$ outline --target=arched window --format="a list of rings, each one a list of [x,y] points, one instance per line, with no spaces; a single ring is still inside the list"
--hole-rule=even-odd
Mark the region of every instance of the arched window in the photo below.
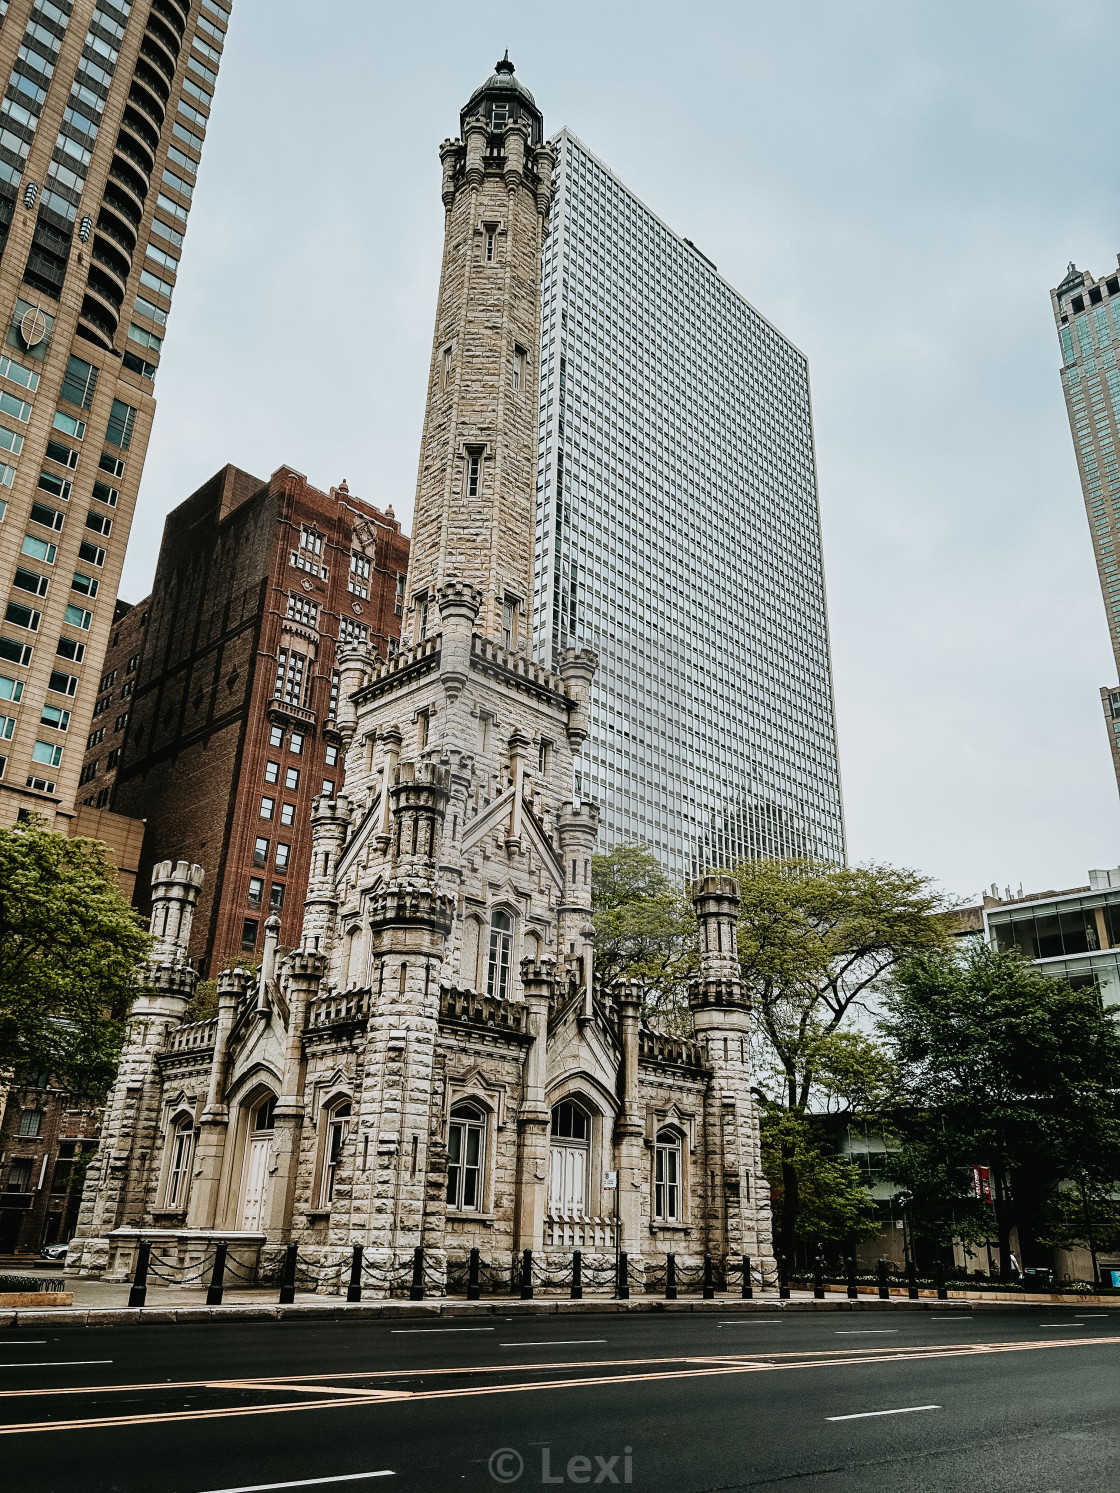
[[[480,1211],[483,1206],[483,1171],[485,1152],[485,1114],[478,1105],[470,1103],[459,1103],[452,1108],[448,1137],[448,1168],[447,1207],[462,1211]]]
[[[193,1121],[188,1117],[176,1123],[170,1134],[171,1156],[165,1192],[165,1206],[168,1210],[185,1208],[190,1180],[190,1167],[193,1148]]]
[[[271,1131],[274,1126],[274,1113],[276,1102],[276,1095],[270,1094],[254,1108],[252,1115],[251,1129],[255,1132],[264,1130]]]
[[[566,1099],[553,1107],[551,1117],[551,1153],[549,1203],[549,1213],[586,1215],[588,1204],[588,1181],[591,1126],[589,1115],[580,1105]]]
[[[340,1162],[342,1147],[347,1137],[351,1114],[351,1103],[343,1099],[327,1110],[326,1128],[320,1194],[320,1208],[327,1209],[332,1204],[338,1167]]]
[[[676,1223],[681,1222],[681,1190],[682,1160],[681,1139],[677,1132],[667,1129],[659,1132],[656,1139],[654,1186],[654,1217],[656,1221]]]
[[[502,999],[508,998],[512,941],[512,921],[509,915],[497,909],[492,915],[489,947],[487,981],[487,995]]]

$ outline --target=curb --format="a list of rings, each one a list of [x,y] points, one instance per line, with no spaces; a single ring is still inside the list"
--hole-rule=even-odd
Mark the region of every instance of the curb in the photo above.
[[[950,1310],[978,1313],[1025,1308],[1032,1311],[1055,1310],[1054,1301],[980,1301],[955,1296],[947,1300],[895,1298],[889,1299],[782,1300],[764,1297],[746,1301],[736,1298],[707,1300],[693,1299],[669,1301],[659,1298],[569,1300],[562,1298],[531,1300],[491,1298],[477,1303],[445,1299],[420,1302],[372,1301],[352,1304],[329,1298],[320,1303],[274,1304],[237,1304],[215,1307],[76,1308],[0,1311],[0,1328],[91,1327],[280,1321],[430,1321],[445,1318],[567,1316],[618,1314],[709,1314],[794,1313],[936,1312]],[[1115,1298],[1082,1297],[1061,1304],[1066,1306],[1117,1305]]]

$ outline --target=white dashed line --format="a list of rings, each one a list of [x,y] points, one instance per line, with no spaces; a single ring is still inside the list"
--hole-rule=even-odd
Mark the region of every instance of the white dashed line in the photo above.
[[[98,1365],[111,1364],[114,1360],[69,1360],[67,1361],[46,1361],[5,1364],[0,1364],[0,1369],[9,1368],[19,1368],[53,1366]]]
[[[498,1345],[505,1347],[534,1347],[547,1346],[570,1345],[604,1344],[608,1340],[600,1339],[591,1339],[587,1340],[537,1340],[513,1342],[502,1342]]]
[[[837,1335],[893,1335],[898,1333],[899,1329],[863,1329],[859,1330],[847,1329],[840,1329],[835,1331]]]
[[[392,1329],[391,1334],[396,1335],[423,1334],[443,1334],[457,1332],[491,1332],[497,1329],[493,1327],[464,1327],[462,1328],[432,1329]]]
[[[923,1405],[923,1406],[865,1412],[838,1416],[825,1417],[826,1421],[833,1422],[846,1421],[863,1418],[871,1418],[926,1411],[938,1410],[942,1408],[938,1405]]]
[[[269,1490],[316,1486],[391,1476],[396,1474],[391,1470],[382,1470],[354,1474],[340,1475],[256,1485],[245,1485],[241,1487],[215,1490],[207,1490],[207,1493],[264,1493]]]

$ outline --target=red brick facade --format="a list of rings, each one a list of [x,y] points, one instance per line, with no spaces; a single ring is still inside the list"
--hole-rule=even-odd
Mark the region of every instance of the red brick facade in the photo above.
[[[282,948],[298,942],[310,854],[310,805],[328,782],[342,788],[341,739],[333,732],[336,651],[341,630],[365,629],[370,645],[384,656],[398,635],[409,545],[395,518],[351,495],[345,483],[325,494],[292,469],[281,467],[267,483],[227,466],[168,516],[157,570],[112,802],[114,811],[148,821],[137,891],[141,908],[153,865],[165,859],[197,861],[206,871],[189,953],[208,975],[239,958],[259,958],[270,907],[279,906]]]

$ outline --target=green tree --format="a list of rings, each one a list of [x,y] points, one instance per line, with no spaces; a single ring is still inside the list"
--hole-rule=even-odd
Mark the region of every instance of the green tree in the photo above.
[[[879,1230],[874,1203],[854,1164],[836,1153],[827,1134],[811,1118],[773,1103],[762,1103],[760,1119],[762,1166],[771,1181],[771,1207],[787,1226],[787,1241],[779,1241],[779,1252],[790,1256],[790,1241],[799,1238],[810,1242],[836,1245],[874,1236]],[[792,1175],[797,1185],[792,1197],[786,1197],[786,1179]]]
[[[655,856],[642,845],[622,845],[607,855],[595,856],[592,861],[592,896],[596,967],[605,983],[624,978],[638,979],[644,987],[643,1014],[664,1029],[686,1034],[692,1030],[687,997],[688,980],[698,969],[697,932],[691,901],[684,889],[673,884]]]
[[[115,1072],[127,1013],[138,988],[138,972],[152,941],[119,889],[101,841],[67,838],[49,831],[40,819],[0,829],[0,1068],[48,1071],[65,1081],[74,1093],[97,1098],[107,1090]]]
[[[918,872],[874,864],[855,868],[822,866],[802,860],[745,861],[735,869],[742,897],[738,937],[743,978],[750,991],[763,1047],[756,1055],[764,1108],[771,1113],[780,1110],[799,1122],[821,1108],[856,1118],[883,1108],[896,1083],[891,1062],[870,1037],[841,1027],[861,1014],[897,963],[918,951],[943,947],[950,938],[944,919],[945,901]],[[808,1216],[800,1194],[821,1193],[824,1184],[813,1179],[816,1151],[801,1145],[799,1125],[773,1122],[767,1172],[774,1195],[775,1237],[779,1251],[789,1255]]]
[[[915,1181],[915,1208],[943,1234],[961,1221],[975,1229],[977,1208],[964,1206],[962,1193],[973,1164],[990,1167],[993,1193],[989,1231],[999,1240],[1002,1277],[1010,1277],[1010,1231],[1017,1224],[1023,1249],[1046,1232],[1046,1217],[1064,1180],[1109,1189],[1120,1175],[1120,1034],[1115,1013],[1103,1008],[1096,986],[1073,989],[1061,979],[1044,976],[1016,952],[998,951],[978,942],[965,949],[932,949],[909,958],[897,968],[887,998],[887,1015],[881,1025],[901,1070],[903,1101],[898,1116],[904,1146],[897,1161],[900,1176],[909,1168]]]

